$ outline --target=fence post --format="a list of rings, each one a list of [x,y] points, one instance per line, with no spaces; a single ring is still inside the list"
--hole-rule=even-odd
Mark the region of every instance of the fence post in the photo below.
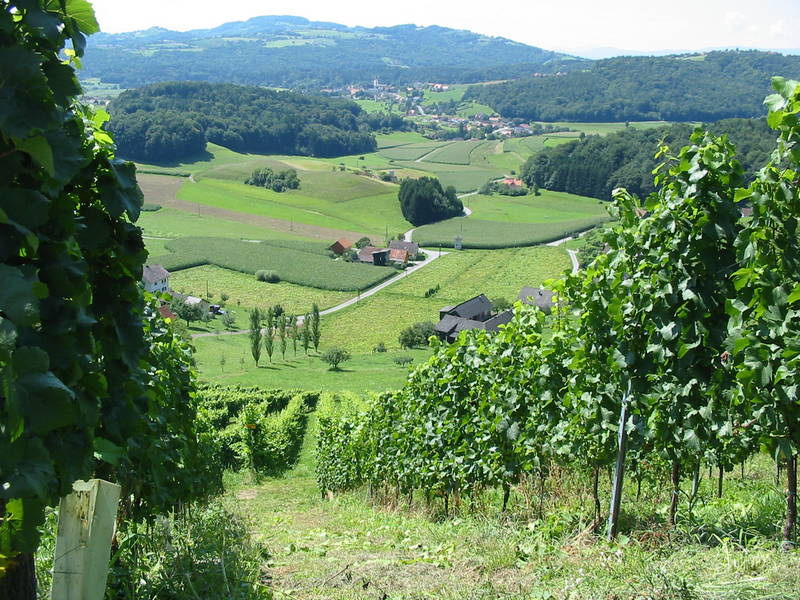
[[[627,447],[627,437],[626,426],[628,418],[628,407],[631,385],[629,380],[627,392],[623,395],[620,416],[618,436],[618,451],[615,469],[607,533],[609,540],[614,540],[617,535],[621,497],[624,479],[625,462]]]
[[[102,600],[105,594],[111,546],[115,525],[121,486],[97,479],[86,481],[76,481],[73,485],[73,492],[60,501],[58,532],[56,542],[51,600]]]

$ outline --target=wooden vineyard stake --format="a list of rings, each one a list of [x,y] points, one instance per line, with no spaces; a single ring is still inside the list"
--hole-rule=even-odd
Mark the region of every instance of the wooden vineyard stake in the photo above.
[[[61,500],[53,573],[52,600],[102,600],[105,594],[111,546],[116,520],[117,509],[121,486],[97,479],[87,481],[78,481],[73,484],[73,492]]]

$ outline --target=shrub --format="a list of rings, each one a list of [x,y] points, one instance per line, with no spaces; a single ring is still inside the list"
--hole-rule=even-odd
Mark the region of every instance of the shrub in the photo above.
[[[385,345],[384,342],[379,342],[375,347],[372,352],[379,353],[384,353],[388,350],[387,349]]]
[[[361,249],[371,244],[371,241],[369,237],[363,237],[356,241],[354,245],[357,249]]]
[[[331,348],[321,355],[320,359],[324,362],[330,365],[330,370],[338,370],[340,364],[349,360],[351,357],[348,351],[340,348]]]
[[[511,304],[506,298],[502,297],[491,299],[492,309],[496,312],[500,312],[511,308]]]
[[[228,312],[221,316],[221,322],[225,328],[230,330],[235,328],[235,318],[233,314]]]
[[[229,299],[229,295],[227,293],[223,292],[222,292],[220,296],[221,300],[224,302],[225,302]]]
[[[144,203],[142,206],[141,210],[147,212],[154,212],[159,211],[162,207],[161,205],[152,203]]]
[[[434,324],[431,322],[419,322],[401,331],[398,340],[402,348],[410,348],[426,346],[429,337],[435,334]]]
[[[393,359],[394,363],[402,367],[406,366],[413,362],[413,357],[406,355],[400,355]]]
[[[276,272],[269,270],[258,270],[255,275],[257,280],[263,282],[272,283],[276,283],[280,282],[280,278]]]

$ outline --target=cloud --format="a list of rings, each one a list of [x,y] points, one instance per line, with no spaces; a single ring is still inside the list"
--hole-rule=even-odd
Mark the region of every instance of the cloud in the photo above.
[[[746,20],[745,15],[740,12],[736,11],[729,11],[725,13],[724,22],[726,26],[738,27],[742,25]]]
[[[775,22],[770,26],[770,32],[775,35],[781,35],[785,33],[785,23],[783,20],[779,20]]]

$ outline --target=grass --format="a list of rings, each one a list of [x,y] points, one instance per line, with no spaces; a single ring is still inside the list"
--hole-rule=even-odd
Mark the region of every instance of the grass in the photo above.
[[[165,238],[188,237],[194,236],[223,237],[235,239],[275,240],[284,239],[299,239],[296,235],[281,232],[251,224],[236,222],[166,207],[155,213],[142,213],[137,223],[144,230],[144,236]]]
[[[227,385],[232,384],[255,385],[267,388],[284,388],[331,391],[360,390],[380,392],[403,387],[409,368],[397,366],[393,359],[400,355],[411,355],[415,364],[426,360],[431,351],[425,349],[406,351],[391,351],[383,353],[356,353],[335,372],[313,352],[307,357],[298,342],[298,355],[295,357],[290,340],[285,360],[282,359],[278,343],[271,364],[263,350],[260,366],[256,367],[250,353],[248,335],[216,335],[192,340],[196,349],[195,357],[200,373],[201,380]],[[224,366],[220,364],[222,357],[226,358]]]
[[[171,286],[176,291],[205,298],[207,290],[214,294],[212,301],[219,299],[222,292],[228,294],[227,307],[237,311],[257,307],[265,309],[276,304],[281,304],[288,314],[304,314],[309,312],[315,302],[322,310],[337,305],[353,297],[353,293],[324,290],[283,282],[273,284],[257,281],[254,276],[211,265],[205,265],[175,272],[171,278]]]
[[[596,199],[560,192],[541,190],[540,195],[532,195],[512,197],[495,194],[490,196],[476,195],[467,197],[462,200],[473,212],[469,219],[523,223],[543,223],[564,222],[587,218],[608,218],[608,213],[606,209],[607,204]]]
[[[383,186],[384,194],[357,198],[347,201],[337,201],[335,192],[315,199],[297,192],[286,192],[280,193],[235,182],[206,178],[195,184],[182,187],[178,195],[180,200],[231,211],[327,228],[360,232],[375,235],[385,232],[386,226],[391,231],[404,231],[412,227],[402,216],[397,198],[396,186]]]
[[[151,259],[161,264],[169,271],[176,271],[206,264],[210,264],[251,275],[262,269],[274,271],[282,281],[327,290],[347,291],[365,289],[395,274],[395,270],[389,267],[380,267],[359,263],[353,263],[333,259],[316,252],[266,243],[252,243],[222,238],[191,237],[172,240],[165,245],[171,253]]]
[[[448,164],[465,165],[471,164],[470,156],[474,149],[484,144],[484,141],[456,141],[445,146],[438,150],[433,152],[424,158],[422,162],[432,162]]]
[[[589,229],[608,220],[608,217],[598,216],[571,220],[545,223],[529,223],[482,220],[471,218],[457,218],[416,228],[413,239],[423,246],[453,247],[456,235],[462,237],[464,248],[505,248],[521,246],[530,246],[554,241],[575,233]]]
[[[454,142],[438,142],[429,140],[425,142],[421,142],[386,148],[380,150],[380,155],[387,159],[402,161],[414,161],[435,151],[454,144]]]
[[[415,131],[408,131],[406,132],[395,132],[388,134],[376,134],[376,138],[378,147],[380,149],[388,148],[401,145],[413,143],[423,143],[431,141]]]
[[[397,347],[399,334],[404,328],[422,321],[438,322],[439,308],[446,305],[454,305],[484,292],[489,298],[503,297],[510,301],[515,300],[521,288],[526,285],[535,286],[550,278],[558,277],[571,264],[565,252],[559,248],[537,247],[491,251],[474,251],[452,252],[441,257],[422,269],[355,305],[322,318],[322,347],[341,346],[353,352],[367,352],[382,342],[388,347]],[[438,284],[441,290],[431,298],[423,298],[424,293]]]
[[[226,474],[224,503],[231,511],[249,519],[253,538],[271,552],[268,572],[276,597],[342,600],[374,598],[461,600],[509,599],[632,600],[641,599],[676,600],[795,600],[800,579],[800,555],[796,552],[777,552],[770,538],[762,535],[743,545],[729,538],[717,543],[702,543],[693,532],[716,519],[739,521],[739,527],[746,527],[762,504],[770,516],[780,511],[781,493],[772,483],[769,460],[749,465],[745,478],[729,473],[727,497],[716,501],[707,480],[701,482],[700,503],[706,513],[670,532],[657,512],[668,500],[669,484],[659,481],[645,488],[640,502],[634,502],[635,486],[631,481],[625,491],[623,509],[624,534],[618,543],[609,543],[591,532],[589,486],[557,469],[547,481],[542,495],[535,481],[513,487],[509,512],[500,515],[496,490],[489,490],[471,502],[465,499],[455,515],[443,517],[437,501],[430,507],[418,496],[410,506],[391,495],[379,499],[368,497],[366,489],[322,499],[314,483],[315,447],[319,423],[312,412],[297,466],[285,475],[253,484],[249,474]]]

